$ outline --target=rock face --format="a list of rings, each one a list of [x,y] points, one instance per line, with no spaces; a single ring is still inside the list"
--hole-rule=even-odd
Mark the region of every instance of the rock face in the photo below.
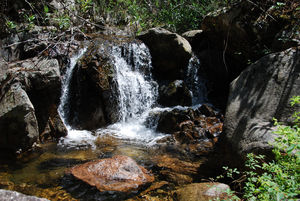
[[[175,33],[173,33],[161,28],[153,28],[137,37],[140,39],[149,47],[152,58],[153,70],[153,74],[156,79],[161,80],[170,80],[183,79],[183,75],[184,71],[188,64],[189,60],[191,57],[192,49],[188,41],[182,37]]]
[[[300,56],[299,51],[291,48],[285,51],[268,55],[258,61],[250,66],[236,79],[230,84],[230,91],[225,119],[225,126],[226,138],[239,153],[257,152],[262,153],[268,153],[272,147],[268,142],[272,142],[274,137],[272,133],[274,129],[272,125],[273,116],[282,122],[290,122],[290,118],[294,110],[300,111],[300,107],[292,108],[289,103],[292,97],[300,94]]]
[[[109,55],[109,51],[107,49],[103,50],[103,41],[99,39],[89,46],[86,52],[81,59],[77,62],[70,85],[70,92],[69,99],[68,103],[69,111],[67,122],[73,127],[81,129],[88,129],[90,130],[98,128],[107,124],[108,120],[104,110],[105,106],[104,105],[105,98],[104,95],[107,94],[107,99],[110,98],[113,100],[112,95],[110,89],[110,85],[111,77],[109,77],[110,73],[113,68],[111,63],[111,59]]]
[[[220,108],[225,108],[228,92],[228,87],[231,81],[235,79],[249,64],[257,60],[268,53],[282,51],[288,48],[299,46],[300,40],[298,32],[300,25],[299,19],[300,11],[295,9],[300,3],[295,1],[286,3],[282,6],[277,6],[276,2],[268,1],[269,2],[258,1],[254,3],[247,1],[242,1],[231,5],[231,7],[225,7],[207,15],[203,20],[201,26],[201,30],[195,30],[182,34],[190,43],[194,51],[201,61],[201,68],[209,82],[210,89],[208,95],[209,100],[213,101],[214,105]],[[262,13],[262,9],[266,11]]]
[[[11,84],[10,88],[1,99],[0,106],[0,144],[1,148],[8,149],[12,151],[16,151],[20,149],[25,149],[29,147],[37,140],[39,136],[38,125],[36,117],[34,108],[29,98],[26,93],[22,88],[20,83],[16,83],[12,85]]]
[[[0,189],[0,200],[11,201],[49,201],[48,199],[35,197],[36,196],[30,196],[26,195],[13,191]]]
[[[175,191],[174,196],[175,197],[180,201],[199,201],[219,199],[224,200],[230,199],[231,198],[227,195],[226,191],[230,189],[228,185],[220,183],[194,183],[186,186]]]
[[[158,103],[162,105],[163,106],[170,107],[178,105],[185,106],[191,106],[192,104],[192,97],[191,93],[187,87],[182,80],[177,80],[170,83],[171,84],[161,86],[159,90],[159,96]]]
[[[20,149],[24,150],[24,149],[28,148],[38,139],[39,135],[47,130],[52,133],[55,133],[56,137],[60,137],[66,135],[66,130],[58,115],[55,118],[55,122],[61,125],[59,130],[56,126],[49,127],[49,121],[53,121],[54,116],[50,118],[50,110],[53,104],[57,104],[60,93],[60,73],[58,61],[55,59],[46,59],[34,57],[34,58],[24,60],[15,62],[2,63],[1,67],[0,88],[1,89],[0,96],[1,114],[0,123],[1,147],[15,152]]]
[[[117,155],[112,158],[103,159],[91,162],[86,163],[72,168],[71,173],[77,178],[87,183],[92,186],[94,186],[100,191],[113,191],[128,192],[136,190],[141,186],[150,182],[154,182],[154,177],[148,174],[147,170],[141,166],[137,165],[137,163],[132,159],[126,156],[121,156]]]

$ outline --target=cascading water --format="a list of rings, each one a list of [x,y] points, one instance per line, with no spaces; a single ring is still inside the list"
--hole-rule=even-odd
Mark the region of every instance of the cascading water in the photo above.
[[[72,146],[77,146],[82,140],[83,139],[89,139],[87,143],[93,145],[92,141],[96,138],[95,137],[91,135],[91,132],[84,130],[78,130],[74,129],[68,124],[67,119],[69,109],[68,105],[70,93],[70,84],[74,70],[75,67],[77,62],[83,55],[86,52],[87,48],[83,48],[76,54],[72,57],[70,59],[69,65],[65,73],[64,78],[62,82],[62,88],[61,92],[60,103],[58,108],[58,112],[61,118],[67,129],[68,133],[67,137],[62,139],[61,138],[60,144],[66,144]]]
[[[115,81],[117,85],[118,103],[119,101],[119,121],[105,129],[99,129],[97,133],[112,133],[117,137],[124,139],[128,139],[132,141],[150,144],[163,136],[159,134],[152,129],[146,127],[145,122],[148,115],[156,101],[158,92],[156,83],[152,79],[151,70],[152,66],[150,53],[148,49],[144,44],[133,43],[129,45],[127,55],[121,47],[115,46],[112,51],[115,71]]]
[[[207,102],[207,98],[206,96],[207,92],[204,79],[199,76],[198,71],[198,70],[200,66],[200,60],[194,55],[190,58],[186,73],[186,76],[185,81],[192,94],[192,105],[203,104],[201,103]]]
[[[151,145],[165,135],[155,132],[155,125],[150,128],[146,126],[146,121],[149,126],[149,113],[159,112],[174,109],[172,108],[154,108],[158,94],[158,84],[152,79],[151,70],[152,66],[150,53],[147,47],[142,43],[133,42],[126,45],[112,45],[109,49],[113,69],[115,88],[114,94],[117,98],[118,102],[117,110],[118,122],[111,125],[105,128],[99,128],[95,134],[102,135],[106,134],[135,143],[139,143]],[[60,141],[61,145],[75,146],[82,145],[93,145],[96,138],[90,131],[72,129],[68,124],[66,118],[68,115],[68,102],[70,83],[73,72],[77,61],[84,53],[87,49],[83,49],[75,56],[71,60],[69,67],[66,72],[62,88],[61,102],[59,106],[59,112],[68,130],[68,136]],[[184,80],[190,89],[193,95],[193,106],[206,101],[205,92],[205,86],[202,79],[198,76],[198,70],[200,63],[197,57],[193,56],[190,60],[186,73],[186,79]],[[177,106],[176,109],[186,109],[186,107]]]
[[[152,66],[150,54],[148,50],[144,44],[131,43],[128,49],[129,53],[129,58],[125,58],[122,54],[122,49],[119,47],[114,47],[112,53],[114,58],[115,66],[115,80],[118,86],[119,112],[121,122],[128,122],[137,119],[145,112],[149,111],[155,102],[157,95],[157,89],[156,85],[152,79],[150,71]],[[148,77],[144,72],[148,72]]]
[[[77,54],[70,58],[70,62],[65,74],[64,78],[62,82],[62,87],[60,100],[60,104],[58,108],[58,111],[61,118],[68,129],[70,129],[70,127],[67,123],[67,115],[69,110],[68,109],[68,101],[70,90],[70,83],[73,73],[73,71],[76,65],[78,59],[82,57],[82,56],[86,50],[86,48],[82,49],[81,49]]]

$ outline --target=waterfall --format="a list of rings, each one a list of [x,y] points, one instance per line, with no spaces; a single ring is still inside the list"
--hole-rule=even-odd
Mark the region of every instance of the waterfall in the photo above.
[[[147,47],[142,43],[130,43],[128,47],[124,48],[119,46],[114,46],[112,52],[114,62],[115,74],[114,79],[117,85],[117,90],[119,114],[119,122],[109,126],[105,129],[99,129],[97,133],[112,133],[117,137],[124,139],[127,139],[133,142],[141,142],[145,144],[151,144],[163,136],[157,133],[152,129],[145,126],[146,119],[149,113],[155,104],[158,94],[158,84],[152,80],[151,70],[152,66],[150,53]]]
[[[78,144],[82,143],[82,139],[85,139],[85,143],[88,145],[92,145],[93,147],[93,142],[96,138],[92,136],[90,131],[82,130],[78,130],[74,129],[69,125],[67,121],[67,117],[69,112],[69,108],[68,106],[69,102],[70,90],[70,84],[74,70],[78,60],[82,57],[85,52],[86,52],[87,48],[82,48],[77,54],[73,55],[70,59],[70,61],[62,81],[62,87],[61,92],[60,103],[58,108],[58,112],[63,122],[67,129],[68,133],[67,137],[60,139],[59,145],[67,145],[72,147],[76,147],[79,145]]]
[[[67,129],[71,129],[67,122],[67,116],[69,111],[68,102],[70,90],[70,81],[71,81],[74,69],[79,58],[81,58],[86,51],[87,48],[82,48],[77,54],[73,55],[74,56],[70,58],[70,61],[66,71],[64,77],[62,81],[62,87],[61,92],[60,103],[58,108],[58,112],[63,122],[67,128]]]
[[[200,60],[194,55],[190,58],[186,73],[185,83],[186,83],[192,94],[192,105],[203,104],[201,103],[207,102],[207,96],[206,98],[207,90],[205,84],[205,80],[200,76],[198,71],[200,66]]]
[[[157,96],[157,87],[155,83],[152,79],[151,72],[152,65],[151,64],[151,57],[149,51],[144,44],[133,43],[129,45],[128,50],[129,55],[123,55],[122,48],[120,47],[114,47],[112,52],[114,60],[115,74],[115,80],[118,86],[117,88],[118,92],[119,110],[120,121],[123,122],[136,120],[141,117],[142,114],[150,110],[154,104],[156,100]]]
[[[67,120],[69,108],[69,95],[70,82],[78,59],[86,52],[86,48],[82,49],[79,53],[71,58],[70,63],[62,83],[62,94],[58,110],[60,115],[68,130],[68,136],[61,139],[60,144],[64,145],[77,147],[86,145],[93,146],[97,135],[112,135],[117,138],[134,143],[141,143],[145,145],[151,145],[166,135],[155,132],[155,125],[149,128],[149,121],[152,121],[148,114],[160,111],[171,110],[175,108],[155,108],[156,102],[158,95],[158,84],[152,78],[152,69],[151,56],[149,50],[143,43],[132,42],[125,44],[106,44],[107,49],[112,65],[113,83],[111,87],[114,87],[113,94],[117,100],[117,111],[118,121],[104,128],[100,128],[93,133],[89,131],[72,129]],[[185,82],[193,94],[193,105],[205,102],[206,98],[205,94],[206,90],[203,80],[199,77],[198,72],[200,62],[195,55],[190,60],[186,73],[186,77]],[[186,109],[186,107],[177,106],[176,108]],[[116,104],[113,100],[111,104]]]

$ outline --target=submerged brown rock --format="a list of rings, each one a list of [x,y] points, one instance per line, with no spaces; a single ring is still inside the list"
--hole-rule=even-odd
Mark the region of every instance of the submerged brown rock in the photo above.
[[[87,183],[92,186],[94,186],[100,191],[113,191],[128,192],[133,190],[137,190],[141,186],[147,183],[154,181],[154,176],[150,175],[147,170],[143,167],[138,165],[134,160],[129,157],[125,156],[118,155],[111,158],[97,160],[73,167],[71,170],[71,174],[77,178]]]

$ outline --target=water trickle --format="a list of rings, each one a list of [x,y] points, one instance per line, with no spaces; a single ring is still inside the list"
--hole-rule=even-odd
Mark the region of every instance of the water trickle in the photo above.
[[[60,103],[58,109],[59,114],[64,123],[69,130],[70,128],[70,127],[67,122],[67,118],[69,110],[68,104],[70,92],[70,83],[73,73],[74,69],[79,58],[81,58],[85,52],[87,48],[82,48],[77,54],[70,58],[70,62],[68,67],[65,73],[64,78],[62,81],[62,88],[61,92]]]
[[[77,62],[83,55],[86,52],[87,48],[83,48],[76,54],[72,57],[70,58],[70,62],[68,67],[65,73],[64,78],[62,82],[62,88],[61,92],[60,103],[58,108],[58,112],[61,118],[67,129],[68,133],[66,137],[61,139],[59,144],[62,145],[74,146],[74,147],[78,146],[78,144],[82,143],[82,139],[86,139],[84,144],[94,145],[93,141],[97,138],[96,137],[92,136],[90,131],[73,129],[68,123],[67,118],[69,111],[69,105],[70,88],[70,84],[74,70],[75,67]]]
[[[207,96],[206,98],[207,90],[205,85],[205,81],[199,74],[200,61],[194,54],[189,61],[188,67],[187,68],[185,81],[188,87],[192,93],[192,104],[194,105],[201,104],[207,102]]]

